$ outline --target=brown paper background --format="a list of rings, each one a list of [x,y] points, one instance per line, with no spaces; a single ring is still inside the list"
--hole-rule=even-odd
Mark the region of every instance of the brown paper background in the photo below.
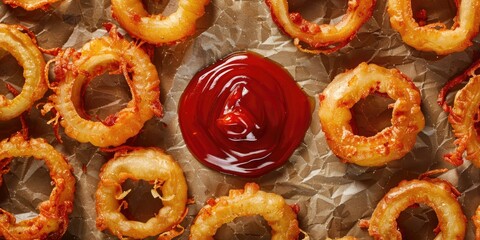
[[[479,36],[475,40],[474,46],[463,52],[441,57],[431,53],[419,52],[403,44],[399,36],[389,25],[385,1],[378,1],[373,16],[360,30],[351,43],[336,53],[329,55],[313,55],[300,52],[294,47],[290,38],[282,34],[273,22],[268,8],[263,0],[212,0],[204,17],[198,22],[196,35],[175,46],[156,47],[154,59],[161,81],[161,99],[166,111],[163,119],[155,118],[149,121],[134,143],[140,146],[157,146],[163,148],[181,164],[189,185],[189,194],[196,202],[189,206],[189,213],[182,225],[186,227],[186,233],[177,239],[187,239],[189,225],[207,198],[226,195],[231,188],[242,188],[246,182],[256,181],[263,190],[281,194],[290,204],[298,204],[301,210],[298,217],[301,227],[314,239],[323,239],[327,236],[338,237],[349,234],[364,239],[369,239],[367,232],[358,228],[358,219],[368,219],[377,203],[389,189],[403,179],[411,179],[428,170],[444,167],[451,169],[441,176],[452,182],[462,193],[459,200],[469,220],[480,201],[478,186],[480,182],[479,171],[468,162],[457,168],[444,162],[442,156],[453,149],[452,133],[445,114],[436,103],[437,93],[444,83],[471,64],[479,43]],[[316,107],[313,113],[311,125],[297,151],[283,167],[259,178],[249,179],[230,176],[208,169],[195,160],[186,147],[178,126],[177,104],[183,90],[196,72],[230,53],[243,50],[254,51],[284,66],[307,94],[315,100]],[[354,67],[365,61],[389,68],[396,67],[412,79],[423,95],[422,110],[426,119],[425,129],[419,134],[414,149],[403,158],[380,168],[367,168],[341,163],[329,150],[318,120],[318,95],[337,74]],[[112,21],[109,0],[66,0],[52,5],[50,10],[29,12],[0,5],[0,22],[25,25],[37,34],[39,45],[45,48],[60,47],[79,48],[91,39],[105,35],[102,23]],[[74,212],[70,216],[71,222],[64,239],[97,239],[114,238],[95,229],[94,193],[100,167],[112,155],[103,153],[89,144],[81,144],[62,134],[65,144],[59,144],[54,138],[52,128],[46,124],[48,117],[41,117],[37,109],[31,109],[28,120],[32,137],[44,137],[65,155],[74,168],[77,184]],[[14,212],[19,217],[32,213],[39,202],[48,198],[48,175],[41,162],[29,159],[14,161],[11,173],[5,176],[5,184],[0,189],[0,206]],[[345,12],[346,0],[317,1],[291,0],[290,4],[293,9],[301,11],[307,19],[322,23],[337,22]],[[435,219],[434,212],[427,208],[418,208],[401,215],[400,225],[405,227],[405,239],[432,239]],[[92,104],[93,112],[102,108],[94,104],[117,98],[116,110],[128,99],[128,91],[118,78],[103,76],[86,99]],[[218,239],[269,239],[259,217],[251,219],[243,217],[238,224],[230,224],[219,231]],[[437,1],[426,0],[421,3],[413,2],[416,7],[428,9],[430,20],[450,21],[455,13],[454,3],[446,0]],[[0,80],[21,86],[21,70],[12,58],[0,59]],[[21,128],[18,119],[0,123],[0,137],[5,138]],[[175,11],[177,1],[149,1],[151,9],[166,7],[166,12]],[[469,221],[467,239],[473,239],[473,224]],[[4,86],[0,83],[0,93],[6,94]],[[81,171],[84,164],[87,172]]]

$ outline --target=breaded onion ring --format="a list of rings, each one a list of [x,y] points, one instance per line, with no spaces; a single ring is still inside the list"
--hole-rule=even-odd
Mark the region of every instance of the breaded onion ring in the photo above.
[[[455,152],[444,156],[445,160],[457,166],[463,164],[463,154],[466,150],[466,159],[471,161],[475,166],[480,168],[480,142],[478,133],[476,129],[476,125],[480,120],[479,110],[480,102],[480,75],[475,74],[480,67],[480,61],[477,61],[463,73],[453,79],[444,86],[440,92],[438,99],[438,102],[449,115],[448,119],[453,129],[454,134],[456,138],[454,142],[457,146]],[[445,101],[445,100],[448,93],[453,87],[468,79],[469,81],[465,87],[458,91],[455,96],[453,108],[449,107]]]
[[[197,18],[198,19],[205,14],[205,7],[209,2],[209,0],[179,0],[177,11],[168,16],[158,15],[150,15],[145,9],[141,0],[112,0],[112,15],[127,32],[131,35],[152,44],[158,45],[167,44],[172,44],[183,40],[195,32]]]
[[[146,148],[122,153],[118,152],[113,159],[109,161],[101,168],[100,179],[96,193],[97,228],[101,230],[107,229],[113,234],[120,238],[127,237],[138,239],[142,239],[160,234],[165,235],[175,235],[175,229],[183,219],[186,213],[187,193],[187,184],[182,170],[172,157],[166,154],[162,150],[155,148]],[[160,189],[163,196],[159,196],[162,200],[163,206],[155,216],[145,222],[132,221],[127,219],[120,211],[122,205],[121,201],[123,193],[121,184],[128,179],[135,180],[144,180],[156,185]],[[155,188],[151,191],[157,193]]]
[[[435,231],[439,231],[436,239],[443,239],[456,240],[464,239],[466,226],[466,218],[457,200],[459,193],[449,182],[439,179],[432,179],[426,178],[422,180],[414,180],[408,181],[404,180],[396,187],[391,189],[378,204],[371,218],[368,222],[362,222],[363,226],[368,226],[369,235],[377,239],[402,239],[401,234],[397,227],[396,219],[399,217],[400,213],[410,206],[421,203],[433,208],[437,215],[439,225]]]
[[[46,9],[49,4],[59,1],[60,0],[2,0],[4,4],[7,4],[14,8],[19,7],[20,7],[28,11],[32,11],[38,9]]]
[[[0,178],[8,172],[8,165],[13,158],[20,157],[33,157],[38,160],[43,160],[49,171],[54,187],[51,193],[49,200],[43,202],[38,205],[39,213],[37,217],[31,219],[18,222],[12,214],[0,208],[0,237],[17,240],[22,239],[60,239],[67,229],[69,220],[68,215],[72,212],[75,187],[75,179],[72,173],[72,169],[64,157],[43,139],[35,139],[25,140],[20,133],[0,142],[0,166],[4,167],[0,171]]]
[[[404,42],[418,50],[425,51],[433,51],[440,55],[443,55],[455,52],[459,52],[472,45],[471,39],[476,36],[480,29],[480,0],[467,0],[455,1],[458,6],[457,16],[454,19],[454,24],[450,30],[442,23],[437,23],[420,26],[413,17],[411,0],[388,0],[388,12],[390,16],[390,22],[392,27],[399,32]]]
[[[419,91],[410,79],[396,69],[388,69],[372,64],[362,63],[354,69],[338,75],[334,79],[320,95],[319,118],[328,144],[334,154],[344,161],[363,166],[380,166],[402,157],[414,147],[417,133],[423,129],[425,122],[420,107],[421,100]],[[350,110],[359,100],[374,92],[385,93],[394,100],[391,126],[384,129],[373,136],[367,137],[355,135],[350,124],[352,117]]]
[[[39,50],[36,44],[36,41],[31,39],[29,34],[23,33],[20,30],[29,31],[24,26],[0,24],[0,47],[10,53],[19,63],[24,69],[23,74],[25,82],[21,92],[12,99],[8,99],[5,95],[0,95],[0,120],[4,121],[9,120],[18,116],[23,112],[29,109],[35,101],[43,97],[48,88],[44,78],[44,72],[45,62],[42,54]]]
[[[80,142],[89,142],[98,147],[117,146],[123,144],[127,139],[136,135],[141,129],[146,121],[150,119],[155,113],[158,117],[163,113],[159,98],[160,93],[159,88],[160,81],[155,67],[151,62],[149,56],[138,46],[121,38],[112,25],[107,25],[111,28],[110,35],[90,41],[78,53],[69,48],[55,57],[55,76],[57,82],[51,84],[55,94],[49,98],[61,118],[61,124],[65,129],[66,134]],[[82,89],[89,81],[107,71],[115,71],[123,73],[131,91],[132,99],[124,109],[108,117],[102,122],[91,121],[83,111],[82,101],[83,101]],[[49,110],[48,104],[45,109]]]
[[[297,239],[300,232],[295,212],[291,206],[287,205],[283,197],[273,193],[267,193],[259,190],[259,186],[254,183],[247,183],[244,189],[229,190],[229,196],[225,196],[215,199],[208,200],[206,205],[202,208],[196,217],[190,231],[190,240],[212,239],[216,232],[223,224],[231,222],[238,217],[246,216],[261,215],[267,222],[272,230],[272,239],[282,240],[288,240]]]
[[[267,4],[270,8],[274,22],[288,35],[292,37],[297,48],[302,51],[316,54],[323,53],[327,54],[338,50],[350,42],[353,38],[358,30],[372,15],[375,4],[375,0],[349,0],[347,12],[340,22],[334,25],[326,24],[317,25],[306,20],[298,13],[289,13],[288,0],[266,0]],[[300,43],[306,43],[311,48],[304,48]]]

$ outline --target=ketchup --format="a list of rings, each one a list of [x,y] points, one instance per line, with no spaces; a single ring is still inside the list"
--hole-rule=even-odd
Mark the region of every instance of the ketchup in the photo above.
[[[258,177],[281,166],[286,162],[303,139],[311,121],[311,106],[308,98],[285,69],[275,63],[250,52],[239,52],[230,55],[196,74],[186,88],[181,97],[178,110],[180,127],[187,147],[198,160],[205,165],[221,172],[246,177]]]

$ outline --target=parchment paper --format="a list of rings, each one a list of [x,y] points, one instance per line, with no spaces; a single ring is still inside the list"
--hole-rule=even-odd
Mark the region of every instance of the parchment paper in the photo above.
[[[177,239],[187,239],[189,227],[193,219],[208,198],[226,195],[231,188],[242,188],[246,182],[256,181],[263,190],[280,194],[291,204],[298,204],[301,210],[298,217],[301,227],[313,239],[353,235],[361,239],[369,239],[367,232],[358,227],[358,219],[368,219],[376,205],[386,192],[404,179],[412,179],[429,170],[444,167],[451,169],[441,176],[452,182],[462,194],[459,200],[469,221],[467,239],[474,239],[474,229],[470,219],[480,201],[478,186],[480,182],[479,171],[468,162],[457,168],[444,162],[441,157],[454,149],[452,132],[445,115],[436,103],[438,90],[450,79],[471,64],[478,49],[479,37],[475,39],[475,45],[463,52],[441,57],[431,53],[418,52],[402,42],[398,33],[391,29],[386,12],[386,1],[378,1],[372,18],[363,26],[350,44],[336,53],[329,55],[313,55],[300,52],[294,47],[290,38],[282,34],[273,22],[268,8],[263,0],[212,0],[204,17],[198,22],[196,35],[175,46],[156,47],[154,59],[161,81],[161,100],[165,108],[165,117],[149,120],[141,133],[132,143],[138,146],[157,146],[163,148],[179,162],[183,169],[189,185],[189,196],[195,199],[184,222],[186,232]],[[244,50],[256,52],[284,66],[303,89],[316,103],[311,125],[302,143],[285,166],[259,178],[249,179],[227,175],[208,169],[194,159],[186,147],[178,125],[177,104],[183,90],[196,72],[230,53]],[[354,67],[363,61],[390,68],[395,67],[412,78],[422,95],[422,110],[426,119],[426,126],[418,136],[414,149],[403,158],[380,168],[366,168],[340,162],[328,148],[318,120],[318,95],[337,74]],[[39,45],[45,48],[60,47],[79,48],[91,39],[105,35],[102,23],[112,21],[109,0],[65,0],[53,5],[50,10],[29,12],[0,5],[0,22],[24,24],[37,34]],[[76,197],[70,224],[64,239],[115,239],[110,235],[99,232],[95,227],[95,192],[100,166],[113,155],[104,153],[89,144],[81,144],[63,134],[64,145],[55,140],[51,126],[47,125],[48,117],[42,117],[35,108],[30,111],[28,119],[31,137],[44,137],[65,155],[74,168],[77,184]],[[15,213],[19,219],[35,215],[37,203],[48,198],[51,188],[47,171],[39,161],[18,159],[13,163],[11,172],[5,176],[5,184],[0,189],[0,206]],[[93,81],[86,98],[89,112],[105,116],[121,108],[130,97],[128,90],[121,77],[105,75]],[[300,11],[305,18],[320,23],[337,22],[345,12],[346,0],[332,0],[324,1],[290,0],[291,11]],[[426,207],[406,210],[401,216],[399,222],[406,239],[432,239],[436,220],[434,212]],[[269,239],[268,227],[260,217],[244,218],[220,228],[217,239]],[[443,21],[450,24],[456,11],[454,1],[442,0],[425,0],[420,3],[414,2],[414,9],[427,8],[430,22]],[[21,71],[12,56],[0,60],[0,78],[2,82],[11,82],[20,89],[22,84]],[[358,106],[357,116],[365,112],[385,116],[380,121],[388,124],[388,112],[384,112],[385,102],[380,98],[373,98]],[[168,13],[176,10],[177,0],[147,1],[151,11]],[[0,123],[0,138],[6,138],[20,129],[19,119]],[[134,193],[130,201],[141,201],[144,197],[140,192],[136,198]],[[382,127],[376,124],[364,122],[363,126]],[[0,83],[0,93],[6,94],[4,84]]]

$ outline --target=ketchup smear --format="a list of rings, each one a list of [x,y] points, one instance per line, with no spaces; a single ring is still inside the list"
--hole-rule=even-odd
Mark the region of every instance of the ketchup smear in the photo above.
[[[303,139],[311,121],[311,106],[308,98],[285,69],[275,63],[255,54],[248,52],[239,52],[230,55],[196,74],[190,82],[181,97],[179,105],[179,121],[182,134],[187,146],[195,157],[203,164],[218,171],[244,177],[258,177],[284,164],[292,154]]]

